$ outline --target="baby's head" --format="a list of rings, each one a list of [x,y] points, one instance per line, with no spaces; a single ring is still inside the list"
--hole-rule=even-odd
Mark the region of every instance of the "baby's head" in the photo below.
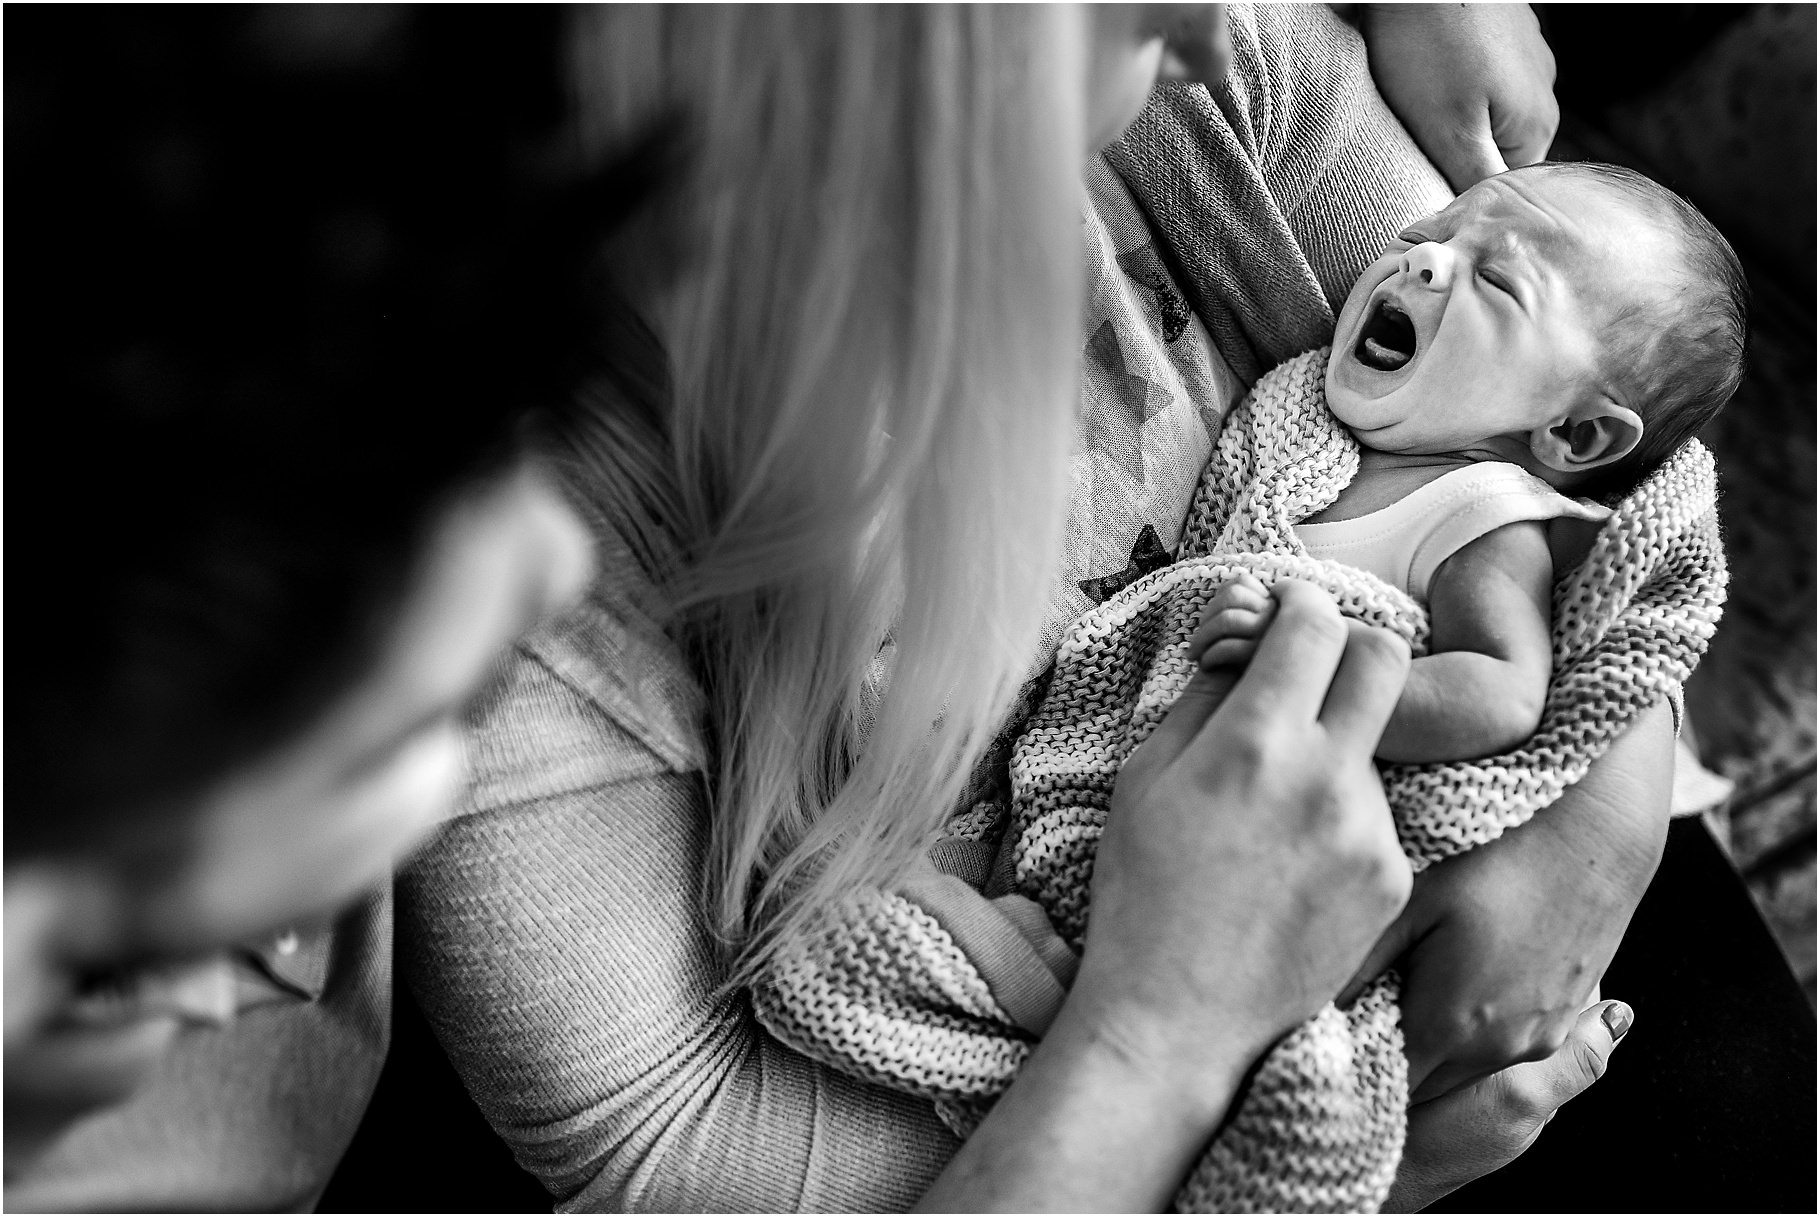
[[[1744,370],[1747,289],[1736,255],[1709,222],[1680,197],[1631,170],[1591,163],[1551,163],[1515,170],[1477,184],[1442,211],[1410,226],[1354,285],[1339,319],[1326,380],[1329,407],[1368,448],[1405,453],[1461,453],[1518,463],[1557,486],[1580,494],[1607,496],[1632,489],[1716,414],[1737,388]]]

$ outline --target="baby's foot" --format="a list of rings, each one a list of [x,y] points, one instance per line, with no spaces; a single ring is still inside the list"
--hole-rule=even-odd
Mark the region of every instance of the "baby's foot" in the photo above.
[[[1204,673],[1226,667],[1242,667],[1247,664],[1274,614],[1276,602],[1262,583],[1249,573],[1242,572],[1222,586],[1203,614],[1201,621],[1188,644],[1187,655]]]

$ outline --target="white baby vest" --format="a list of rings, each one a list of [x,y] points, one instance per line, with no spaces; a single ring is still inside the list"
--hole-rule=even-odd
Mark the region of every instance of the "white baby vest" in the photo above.
[[[1504,462],[1478,462],[1449,471],[1387,507],[1353,519],[1295,526],[1294,532],[1313,557],[1333,560],[1366,570],[1426,604],[1432,578],[1443,561],[1469,543],[1508,523],[1572,517],[1593,522],[1604,521],[1610,511],[1589,501],[1570,498],[1517,465]]]

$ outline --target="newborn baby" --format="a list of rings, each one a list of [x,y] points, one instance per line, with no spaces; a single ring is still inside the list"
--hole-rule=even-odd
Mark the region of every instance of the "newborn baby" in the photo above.
[[[1639,174],[1603,164],[1563,163],[1528,167],[1480,182],[1438,213],[1407,228],[1355,284],[1339,317],[1325,381],[1328,408],[1361,444],[1359,473],[1331,505],[1298,525],[1295,533],[1311,554],[1364,568],[1426,604],[1431,618],[1430,654],[1417,659],[1377,753],[1385,761],[1425,762],[1466,760],[1507,751],[1535,732],[1551,675],[1550,601],[1557,560],[1574,551],[1572,521],[1598,522],[1608,511],[1592,499],[1613,501],[1643,480],[1725,405],[1743,375],[1745,285],[1737,259],[1720,234],[1684,200]],[[1275,605],[1261,583],[1245,575],[1221,588],[1189,645],[1204,671],[1247,660]]]
[[[1560,166],[1526,169],[1483,184],[1411,230],[1366,273],[1344,308],[1333,348],[1304,351],[1266,374],[1227,416],[1184,522],[1176,560],[1094,604],[1064,632],[1053,667],[1009,748],[1007,780],[954,816],[928,867],[891,890],[861,892],[851,919],[797,952],[754,990],[754,1011],[779,1038],[858,1077],[933,1099],[956,1131],[973,1128],[1059,1009],[1092,915],[1096,857],[1122,769],[1169,716],[1201,665],[1244,659],[1272,610],[1260,580],[1299,579],[1325,589],[1352,617],[1433,647],[1415,666],[1381,753],[1421,757],[1502,752],[1495,760],[1384,765],[1384,798],[1406,855],[1419,868],[1485,844],[1559,799],[1627,725],[1687,679],[1715,625],[1725,586],[1709,454],[1682,441],[1727,398],[1740,373],[1742,281],[1729,249],[1683,202],[1621,170]],[[1407,1124],[1408,1080],[1395,974],[1384,974],[1344,1008],[1330,1004],[1275,1045],[1248,1077],[1246,1093],[1176,1196],[1184,1211],[1355,1211],[1376,1205],[1396,1168]],[[1607,512],[1570,496],[1624,496],[1555,589],[1547,529]]]

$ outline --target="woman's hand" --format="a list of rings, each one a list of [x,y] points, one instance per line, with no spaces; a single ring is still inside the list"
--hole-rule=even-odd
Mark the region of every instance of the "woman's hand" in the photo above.
[[[1382,1212],[1415,1212],[1448,1193],[1511,1162],[1530,1146],[1561,1105],[1580,1094],[1603,1075],[1609,1056],[1632,1022],[1631,1010],[1623,1002],[1596,1003],[1580,1013],[1565,1043],[1546,1059],[1509,1067],[1459,1091],[1411,1106],[1404,1156]]]
[[[1223,699],[1211,677],[1201,672],[1120,773],[1092,879],[1093,912],[1080,971],[1062,1011],[1010,1088],[921,1203],[922,1209],[1157,1211],[1167,1201],[1226,1112],[1245,1072],[1275,1040],[1331,999],[1406,899],[1411,882],[1370,757],[1409,672],[1409,649],[1390,633],[1344,621],[1330,598],[1307,583],[1283,582],[1274,589],[1277,610],[1246,671]]]
[[[1367,959],[1349,993],[1393,964],[1401,970],[1403,1022],[1414,1100],[1433,1098],[1514,1063],[1548,1057],[1563,1044],[1589,994],[1605,971],[1660,860],[1667,830],[1673,739],[1668,710],[1659,705],[1645,712],[1558,802],[1495,841],[1435,865],[1417,877],[1408,907]]]
[[[1408,648],[1390,633],[1346,622],[1328,596],[1307,584],[1284,580],[1272,592],[1277,607],[1245,672],[1214,711],[1215,683],[1200,674],[1120,774],[1093,873],[1093,911],[1077,993],[1106,1003],[1110,1026],[1122,1033],[1140,1024],[1191,1054],[1196,1043],[1221,1042],[1251,1059],[1337,994],[1375,936],[1403,904],[1410,881],[1371,756],[1408,673]]]
[[[1524,4],[1373,4],[1357,6],[1370,69],[1384,100],[1457,192],[1486,177],[1538,161],[1546,155],[1560,120],[1553,92],[1556,64],[1532,11]]]

